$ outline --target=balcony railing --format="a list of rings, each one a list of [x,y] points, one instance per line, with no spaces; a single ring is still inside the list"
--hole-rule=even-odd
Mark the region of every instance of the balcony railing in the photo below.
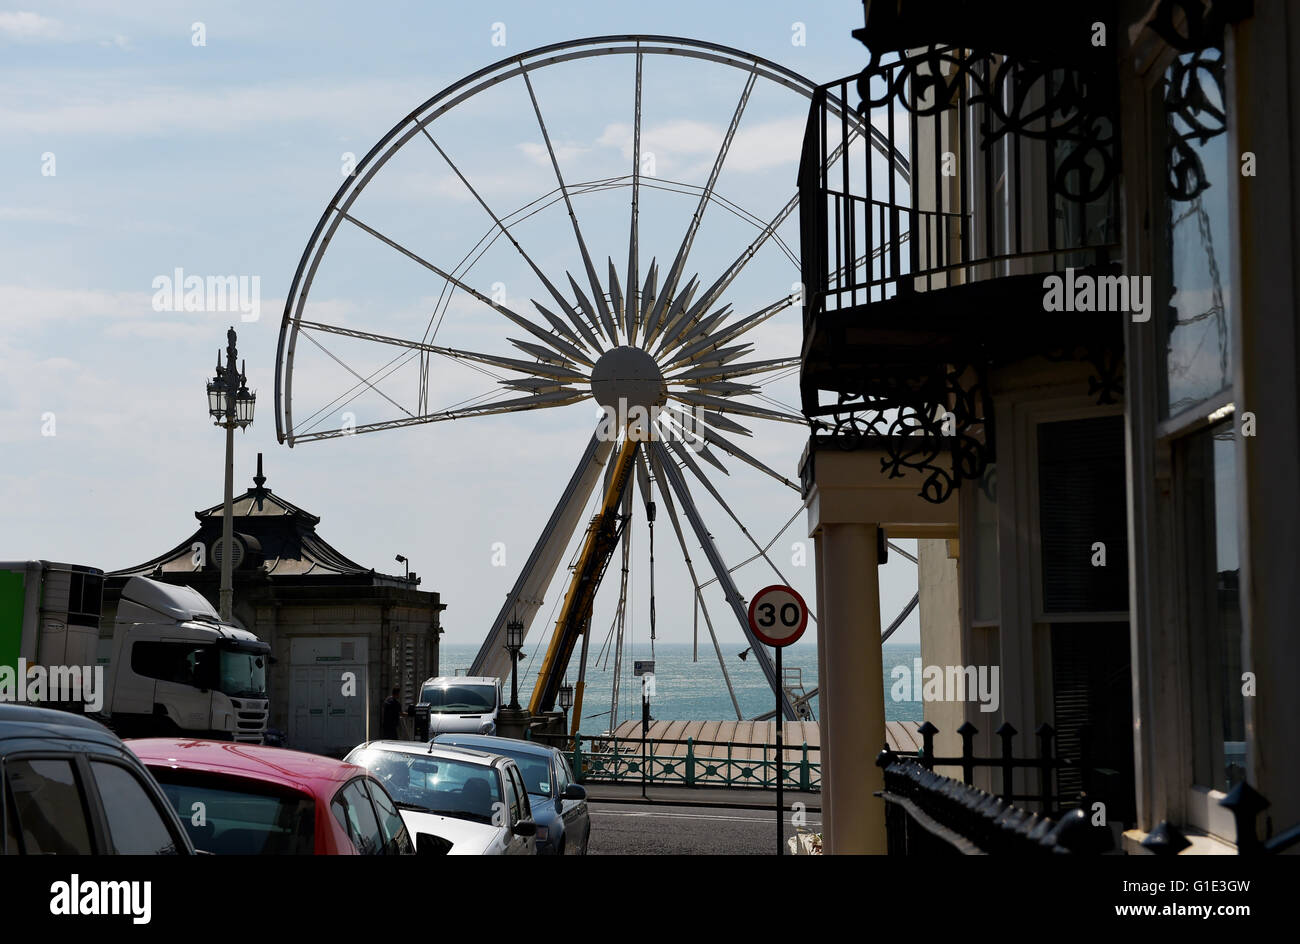
[[[1116,194],[1117,150],[1113,79],[1102,70],[1052,65],[995,53],[936,46],[903,52],[819,89],[811,103],[799,176],[805,319],[892,299],[902,292],[932,290],[996,277],[1050,271],[1108,261],[1117,244]]]

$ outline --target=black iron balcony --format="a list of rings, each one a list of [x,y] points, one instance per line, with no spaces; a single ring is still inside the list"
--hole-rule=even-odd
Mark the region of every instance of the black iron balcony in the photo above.
[[[956,468],[977,443],[986,453],[993,445],[984,425],[987,397],[973,396],[989,367],[1037,355],[1088,359],[1098,366],[1094,392],[1104,401],[1116,395],[1120,317],[1047,311],[1043,277],[1069,269],[1111,274],[1119,246],[1117,122],[1114,59],[1041,61],[996,50],[932,45],[884,53],[872,45],[873,61],[862,73],[820,87],[811,104],[799,174],[805,337],[802,383],[804,413],[827,419],[841,437],[949,436],[955,464],[925,497],[942,501],[960,478],[981,472],[987,454]],[[955,415],[960,429],[941,431],[936,418],[947,411]]]

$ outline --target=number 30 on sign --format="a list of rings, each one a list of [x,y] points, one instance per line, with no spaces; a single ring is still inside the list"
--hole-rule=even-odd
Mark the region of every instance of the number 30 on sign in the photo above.
[[[748,613],[749,624],[756,637],[765,644],[778,648],[790,645],[797,641],[805,631],[808,620],[808,610],[805,602],[799,593],[789,586],[773,585],[760,590],[751,600]]]

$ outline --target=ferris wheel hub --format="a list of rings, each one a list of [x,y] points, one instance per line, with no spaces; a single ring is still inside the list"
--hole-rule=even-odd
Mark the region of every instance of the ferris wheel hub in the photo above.
[[[643,349],[625,345],[608,350],[599,357],[591,371],[591,389],[593,397],[601,406],[609,408],[624,416],[637,407],[649,415],[655,407],[662,407],[667,401],[667,387],[661,370],[653,357]]]

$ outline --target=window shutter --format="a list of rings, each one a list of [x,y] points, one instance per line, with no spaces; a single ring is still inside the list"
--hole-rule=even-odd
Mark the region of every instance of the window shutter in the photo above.
[[[1041,424],[1038,428],[1039,518],[1043,608],[1047,613],[1127,611],[1128,605],[1127,530],[1123,417],[1113,416]],[[1096,543],[1104,544],[1105,566],[1093,565]]]

